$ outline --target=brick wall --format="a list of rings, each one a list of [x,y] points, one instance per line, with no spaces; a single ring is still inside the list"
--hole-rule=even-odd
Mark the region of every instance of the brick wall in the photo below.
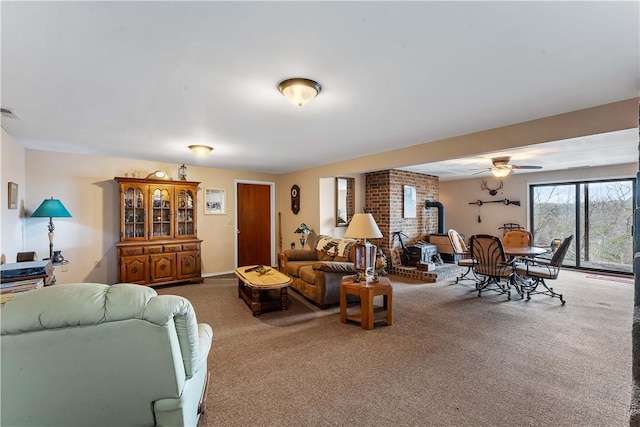
[[[424,209],[425,198],[437,202],[439,195],[439,177],[399,170],[384,170],[366,174],[366,187],[365,210],[373,215],[383,235],[382,239],[372,240],[372,243],[381,248],[388,257],[398,242],[392,240],[392,232],[401,231],[409,237],[403,238],[405,245],[410,246],[419,240],[426,240],[426,236],[437,232],[438,220],[438,212],[437,208]],[[405,185],[415,186],[417,195],[416,218],[404,218],[403,195]]]

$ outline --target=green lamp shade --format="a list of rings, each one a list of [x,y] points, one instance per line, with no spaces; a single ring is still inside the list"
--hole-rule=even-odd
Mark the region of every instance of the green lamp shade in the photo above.
[[[71,217],[71,214],[69,212],[60,201],[61,200],[50,198],[52,199],[45,199],[37,209],[32,213],[31,217],[45,217],[54,218]]]

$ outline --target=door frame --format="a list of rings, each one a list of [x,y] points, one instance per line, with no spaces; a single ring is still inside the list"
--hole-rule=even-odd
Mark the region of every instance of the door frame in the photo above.
[[[276,244],[275,240],[276,232],[275,209],[276,211],[275,192],[275,182],[269,181],[243,180],[241,179],[234,179],[234,225],[235,229],[234,238],[234,268],[238,268],[238,209],[237,188],[238,184],[245,184],[268,185],[270,188],[270,249],[271,267],[277,266],[276,257]]]
[[[603,178],[585,178],[576,180],[564,181],[553,181],[528,184],[528,216],[527,220],[528,228],[533,230],[535,226],[534,216],[535,212],[534,193],[535,188],[539,187],[564,186],[570,186],[574,187],[575,208],[575,221],[573,233],[575,237],[573,243],[575,250],[575,265],[567,263],[567,266],[585,271],[593,271],[618,274],[628,274],[627,270],[617,269],[610,269],[604,266],[598,266],[607,264],[604,262],[598,262],[582,260],[585,255],[585,249],[582,241],[586,232],[583,226],[585,215],[583,212],[586,194],[583,187],[592,184],[600,184],[610,182],[630,181],[632,186],[632,213],[637,203],[636,199],[638,184],[636,177],[623,177]],[[630,239],[633,253],[633,222],[632,222]],[[633,255],[630,266],[633,272]]]

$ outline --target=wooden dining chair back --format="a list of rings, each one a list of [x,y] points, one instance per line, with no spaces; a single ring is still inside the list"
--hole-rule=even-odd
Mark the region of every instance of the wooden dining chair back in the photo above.
[[[546,284],[545,280],[555,280],[558,276],[564,259],[574,237],[575,236],[571,235],[563,240],[551,259],[547,261],[536,258],[532,262],[520,263],[516,264],[516,273],[521,276],[530,281],[526,287],[527,295],[527,301],[531,299],[531,295],[541,294],[559,298],[563,306],[565,302],[563,295],[556,292]],[[543,289],[538,288],[541,284]]]
[[[481,296],[482,292],[491,290],[502,294],[506,294],[510,300],[510,281],[514,273],[513,264],[507,259],[501,239],[495,236],[481,234],[471,236],[470,241],[470,248],[471,256],[475,261],[473,269],[475,273],[481,280],[476,283],[476,288],[478,291],[478,296]]]
[[[456,278],[455,283],[465,278],[470,274],[473,273],[473,267],[475,262],[471,256],[470,251],[461,235],[455,229],[450,229],[447,234],[454,252],[454,257],[458,266],[466,268],[466,271]]]
[[[522,229],[515,229],[506,231],[502,239],[503,244],[505,248],[522,247],[526,247],[531,246],[532,242],[532,236],[530,232],[526,230]]]

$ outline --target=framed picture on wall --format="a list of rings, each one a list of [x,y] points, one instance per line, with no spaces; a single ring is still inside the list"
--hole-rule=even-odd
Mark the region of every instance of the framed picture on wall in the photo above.
[[[224,189],[220,189],[206,188],[205,193],[204,214],[226,214],[226,203],[225,196],[226,192]]]
[[[8,209],[17,209],[18,199],[18,184],[13,182],[9,182],[8,185]]]
[[[404,207],[403,216],[405,218],[416,218],[417,195],[415,186],[405,185],[403,187],[403,209]]]

